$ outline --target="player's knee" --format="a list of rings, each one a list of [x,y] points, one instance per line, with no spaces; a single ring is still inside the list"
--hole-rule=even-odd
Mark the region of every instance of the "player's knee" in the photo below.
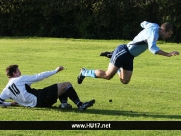
[[[72,84],[70,82],[66,82],[66,89],[68,87],[72,87]]]
[[[66,82],[66,84],[69,85],[67,86],[72,85],[70,82]]]
[[[120,80],[123,84],[127,84],[131,81],[129,80],[127,80],[121,79]]]
[[[63,90],[61,89],[65,89],[73,85],[69,82],[64,82],[62,83],[58,83],[58,89]]]

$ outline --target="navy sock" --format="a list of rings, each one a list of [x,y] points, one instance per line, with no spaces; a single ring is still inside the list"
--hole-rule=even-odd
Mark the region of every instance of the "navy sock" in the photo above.
[[[67,103],[68,99],[68,97],[66,93],[65,93],[59,96],[59,98],[60,102],[63,103]]]
[[[67,95],[78,107],[82,105],[82,103],[79,98],[76,92],[72,86],[68,88],[67,87],[66,93]]]

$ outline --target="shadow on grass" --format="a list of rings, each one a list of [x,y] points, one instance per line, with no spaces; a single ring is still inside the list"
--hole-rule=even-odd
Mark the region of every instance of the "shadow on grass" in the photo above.
[[[144,112],[129,111],[113,110],[108,110],[94,109],[90,109],[86,111],[83,111],[90,114],[95,114],[110,115],[117,115],[121,116],[136,117],[142,117],[149,118],[147,117],[151,118],[149,117],[154,118],[160,118],[175,119],[181,119],[181,115],[166,115],[158,113]]]
[[[121,116],[136,117],[153,118],[157,118],[174,119],[181,119],[181,115],[168,115],[159,113],[147,112],[128,111],[117,110],[113,110],[109,109],[111,110],[97,109],[91,109],[91,108],[84,111],[79,111],[78,108],[74,108],[71,110],[62,110],[57,107],[53,106],[55,107],[47,108],[34,108],[18,106],[14,106],[16,107],[7,107],[13,109],[14,109],[18,110],[16,109],[20,109],[22,110],[23,108],[27,109],[36,110],[40,110],[47,111],[54,110],[62,112],[72,112],[80,114],[82,113],[93,114],[105,115],[110,116],[108,115],[113,116],[113,115],[117,116]]]
[[[68,112],[81,113],[94,114],[105,115],[109,116],[109,115],[113,116],[113,115],[117,116],[121,116],[136,117],[153,118],[159,118],[174,119],[181,119],[181,115],[166,115],[158,113],[144,112],[128,111],[115,110],[111,110],[95,109],[88,109],[84,111],[79,111],[78,108],[74,108],[71,110],[62,110],[56,107],[52,107],[50,108],[36,108],[33,110],[48,110],[46,111],[52,110],[56,110],[62,112]]]

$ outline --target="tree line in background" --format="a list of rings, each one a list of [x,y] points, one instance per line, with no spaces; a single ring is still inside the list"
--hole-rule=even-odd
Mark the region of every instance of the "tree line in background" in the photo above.
[[[50,37],[73,38],[101,39],[131,39],[141,30],[140,23],[144,20],[157,23],[160,25],[164,22],[171,22],[174,27],[174,33],[170,41],[179,43],[181,40],[181,17],[180,13],[181,5],[181,0],[0,0],[0,36],[31,36]]]

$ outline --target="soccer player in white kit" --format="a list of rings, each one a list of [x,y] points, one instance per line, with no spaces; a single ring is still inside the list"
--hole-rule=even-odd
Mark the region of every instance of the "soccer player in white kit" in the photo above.
[[[66,82],[54,84],[46,87],[42,89],[37,89],[31,88],[31,84],[40,81],[53,75],[65,69],[64,68],[63,66],[60,66],[54,70],[50,71],[42,72],[38,74],[32,75],[25,75],[21,76],[21,73],[18,67],[18,65],[11,65],[6,68],[6,74],[9,79],[8,83],[0,95],[0,105],[2,106],[6,106],[15,105],[15,103],[9,102],[5,102],[6,99],[12,99],[17,103],[22,106],[31,107],[50,107],[55,103],[57,102],[57,99],[59,99],[61,104],[58,106],[62,109],[71,109],[72,107],[71,105],[67,103],[67,98],[69,97],[77,106],[79,110],[85,110],[89,107],[94,105],[95,101],[94,99],[88,102],[81,102],[78,96],[71,83],[70,82]]]

